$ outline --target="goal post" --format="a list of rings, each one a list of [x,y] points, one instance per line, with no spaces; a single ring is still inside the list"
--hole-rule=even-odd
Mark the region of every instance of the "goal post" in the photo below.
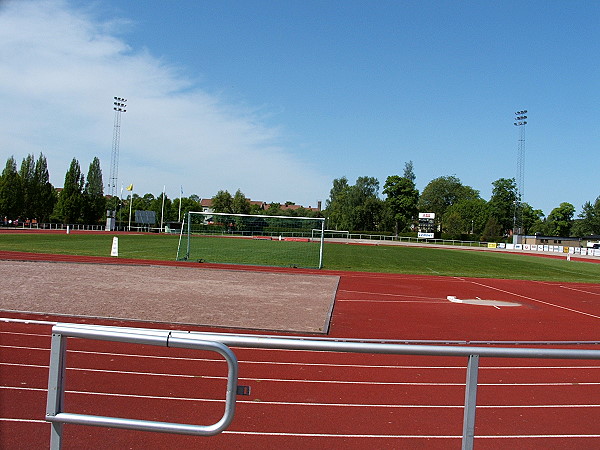
[[[177,260],[183,260],[214,263],[312,268],[323,268],[324,229],[325,219],[321,218],[217,213],[209,212],[189,212],[178,249]]]

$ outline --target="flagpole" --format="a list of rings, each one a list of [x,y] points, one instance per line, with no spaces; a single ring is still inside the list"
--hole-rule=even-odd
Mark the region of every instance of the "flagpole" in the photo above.
[[[131,231],[131,226],[132,208],[132,204],[133,184],[131,184],[125,189],[128,191],[130,191],[129,198],[130,203],[129,214],[128,231]]]
[[[130,202],[129,219],[128,230],[130,233],[131,229],[131,225],[132,207],[132,194],[131,192],[129,196],[130,198]]]
[[[166,184],[163,188],[163,191],[162,196],[163,196],[162,201],[161,218],[160,231],[162,234],[163,230],[163,226],[164,210],[165,196]]]

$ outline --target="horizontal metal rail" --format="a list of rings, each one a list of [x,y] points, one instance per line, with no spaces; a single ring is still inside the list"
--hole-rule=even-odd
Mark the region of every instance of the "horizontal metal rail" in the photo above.
[[[52,343],[50,360],[46,420],[52,423],[51,441],[50,445],[51,449],[60,449],[62,444],[62,428],[65,423],[159,432],[204,436],[216,435],[226,429],[233,419],[235,410],[238,375],[238,362],[234,353],[224,344],[204,339],[196,339],[192,336],[183,339],[171,336],[169,332],[127,328],[119,331],[116,327],[84,326],[84,327],[71,324],[56,324],[52,330]],[[64,396],[66,381],[66,353],[68,337],[74,337],[140,344],[201,350],[216,352],[224,358],[228,366],[228,372],[224,414],[218,422],[210,425],[197,425],[101,416],[64,412]]]
[[[215,344],[219,343],[230,352],[229,347],[338,352],[404,355],[467,357],[467,375],[465,391],[465,401],[462,449],[473,449],[479,358],[484,357],[511,358],[600,360],[600,350],[551,348],[519,348],[461,345],[454,345],[457,341],[450,341],[442,345],[417,344],[398,342],[400,343],[388,343],[369,340],[349,340],[330,338],[315,338],[262,335],[191,332],[111,327],[77,324],[58,324],[53,327],[53,332],[59,336],[64,336],[127,342],[137,342],[158,345],[163,342],[168,346],[184,348],[200,348],[200,343]],[[51,359],[51,374],[61,370],[55,358],[54,341]],[[57,399],[51,399],[50,380],[49,385],[48,410]],[[72,415],[63,415],[64,422],[77,423],[70,421]],[[598,342],[585,342],[590,345]],[[231,391],[228,384],[228,397]],[[100,425],[100,423],[87,423]]]

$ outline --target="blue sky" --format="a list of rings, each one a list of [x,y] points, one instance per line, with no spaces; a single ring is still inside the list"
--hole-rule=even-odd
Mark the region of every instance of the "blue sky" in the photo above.
[[[493,181],[516,176],[518,129],[513,126],[514,111],[528,109],[524,200],[547,214],[562,202],[571,202],[577,210],[600,195],[600,78],[597,59],[600,52],[600,3],[589,1],[324,1],[305,0],[273,1],[158,1],[0,0],[0,101],[6,106],[0,126],[0,155],[4,160],[13,154],[19,163],[26,154],[43,152],[48,158],[53,184],[61,186],[70,161],[76,156],[85,172],[94,155],[101,159],[105,183],[109,178],[113,125],[112,96],[124,96],[130,105],[121,125],[119,184],[134,184],[136,193],[161,193],[164,184],[170,197],[178,197],[181,184],[185,195],[213,196],[218,189],[241,190],[251,199],[311,205],[327,200],[333,179],[345,176],[353,183],[358,176],[374,176],[383,184],[388,175],[402,174],[405,162],[412,160],[420,191],[435,177],[454,175],[489,199]]]

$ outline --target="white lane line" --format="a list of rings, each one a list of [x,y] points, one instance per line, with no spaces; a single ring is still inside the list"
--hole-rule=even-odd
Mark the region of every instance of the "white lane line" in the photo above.
[[[36,320],[24,319],[16,319],[12,318],[0,317],[0,322],[13,323],[25,324],[32,325],[48,325],[52,326],[57,324],[57,322],[49,321]]]
[[[251,435],[262,436],[279,436],[302,437],[342,438],[364,438],[383,439],[387,438],[392,439],[462,439],[461,435],[370,435],[362,434],[358,435],[346,434],[301,433],[287,433],[265,432],[243,431],[233,431],[227,430],[222,433],[225,434]],[[562,439],[585,438],[599,438],[600,434],[593,434],[589,435],[581,434],[551,434],[546,435],[475,435],[475,439],[541,439],[558,438]]]
[[[421,300],[386,300],[364,299],[336,299],[336,302],[345,303],[355,302],[372,303],[403,303],[403,304],[407,303],[430,304],[444,304],[445,302],[433,300],[429,300],[425,301]]]
[[[315,380],[284,378],[270,378],[240,377],[239,381],[274,382],[328,384],[343,384],[358,385],[381,386],[454,386],[464,388],[465,382],[454,383],[450,382],[389,382],[367,381],[337,380]],[[68,371],[126,374],[132,375],[183,378],[203,379],[226,380],[226,376],[219,376],[159,373],[151,372],[124,371],[103,369],[83,368],[67,368]],[[478,386],[500,386],[504,387],[517,386],[591,386],[600,385],[600,382],[538,382],[536,383],[479,383]],[[21,364],[0,362],[0,365],[48,369],[48,365]]]
[[[587,290],[579,289],[567,286],[561,285],[560,284],[560,288],[571,290],[587,294],[591,295],[600,296],[600,293],[596,292],[589,291]]]
[[[361,291],[340,289],[338,292],[366,295],[371,295],[385,297],[387,296],[392,297],[405,297],[413,299],[417,299],[434,300],[439,298],[433,297],[417,296],[409,294],[382,293],[378,292]]]
[[[39,423],[46,424],[51,425],[49,424],[51,423],[44,420],[34,419],[30,419],[10,418],[4,418],[0,417],[0,423],[1,421],[8,422],[18,422],[35,423]]]
[[[466,366],[455,366],[389,365],[349,364],[339,363],[313,363],[298,361],[283,362],[281,361],[266,361],[246,360],[238,359],[239,364],[258,365],[271,365],[294,366],[342,368],[370,369],[415,370],[458,370],[462,371],[466,370]],[[68,354],[85,354],[115,357],[150,359],[173,361],[201,362],[216,363],[225,363],[224,359],[181,357],[120,353],[87,351],[77,350],[68,350]],[[522,369],[527,370],[570,370],[568,371],[579,370],[600,369],[600,363],[597,365],[589,366],[591,365],[539,366],[480,366],[478,370],[518,370]],[[41,351],[47,353],[51,350],[44,348],[20,346],[0,345],[0,348],[34,351]]]
[[[52,335],[48,334],[41,334],[27,333],[8,331],[0,331],[0,334],[16,335],[21,336],[38,337],[42,337],[50,339]]]
[[[254,400],[237,400],[235,403],[265,405],[300,406],[333,407],[373,408],[420,409],[464,409],[464,405],[460,404],[456,405],[434,405],[412,404],[375,404],[341,403],[305,402],[274,401]],[[71,390],[65,392],[71,394],[113,397],[150,399],[157,400],[191,401],[215,403],[224,403],[224,399],[194,398],[184,397],[113,393]],[[599,408],[600,404],[544,404],[540,405],[477,405],[477,409],[511,409],[515,408],[524,409],[547,409],[556,408],[560,409],[587,408]],[[45,392],[48,390],[40,388],[0,386],[0,389],[22,391]]]
[[[463,279],[470,283],[511,295],[522,298],[549,306],[569,311],[578,314],[588,316],[593,318],[600,319],[600,316],[566,307],[527,296],[492,286],[482,283],[467,279]]]
[[[337,434],[315,433],[302,433],[268,432],[252,431],[230,430],[225,430],[222,434],[260,436],[297,437],[303,438],[310,437],[355,439],[455,439],[457,440],[463,437],[459,435],[395,435]],[[476,439],[564,439],[587,438],[599,438],[600,434],[592,434],[588,435],[582,434],[550,434],[546,435],[476,435]],[[50,425],[50,423],[43,420],[11,418],[0,418],[0,422],[17,422],[32,423]]]

